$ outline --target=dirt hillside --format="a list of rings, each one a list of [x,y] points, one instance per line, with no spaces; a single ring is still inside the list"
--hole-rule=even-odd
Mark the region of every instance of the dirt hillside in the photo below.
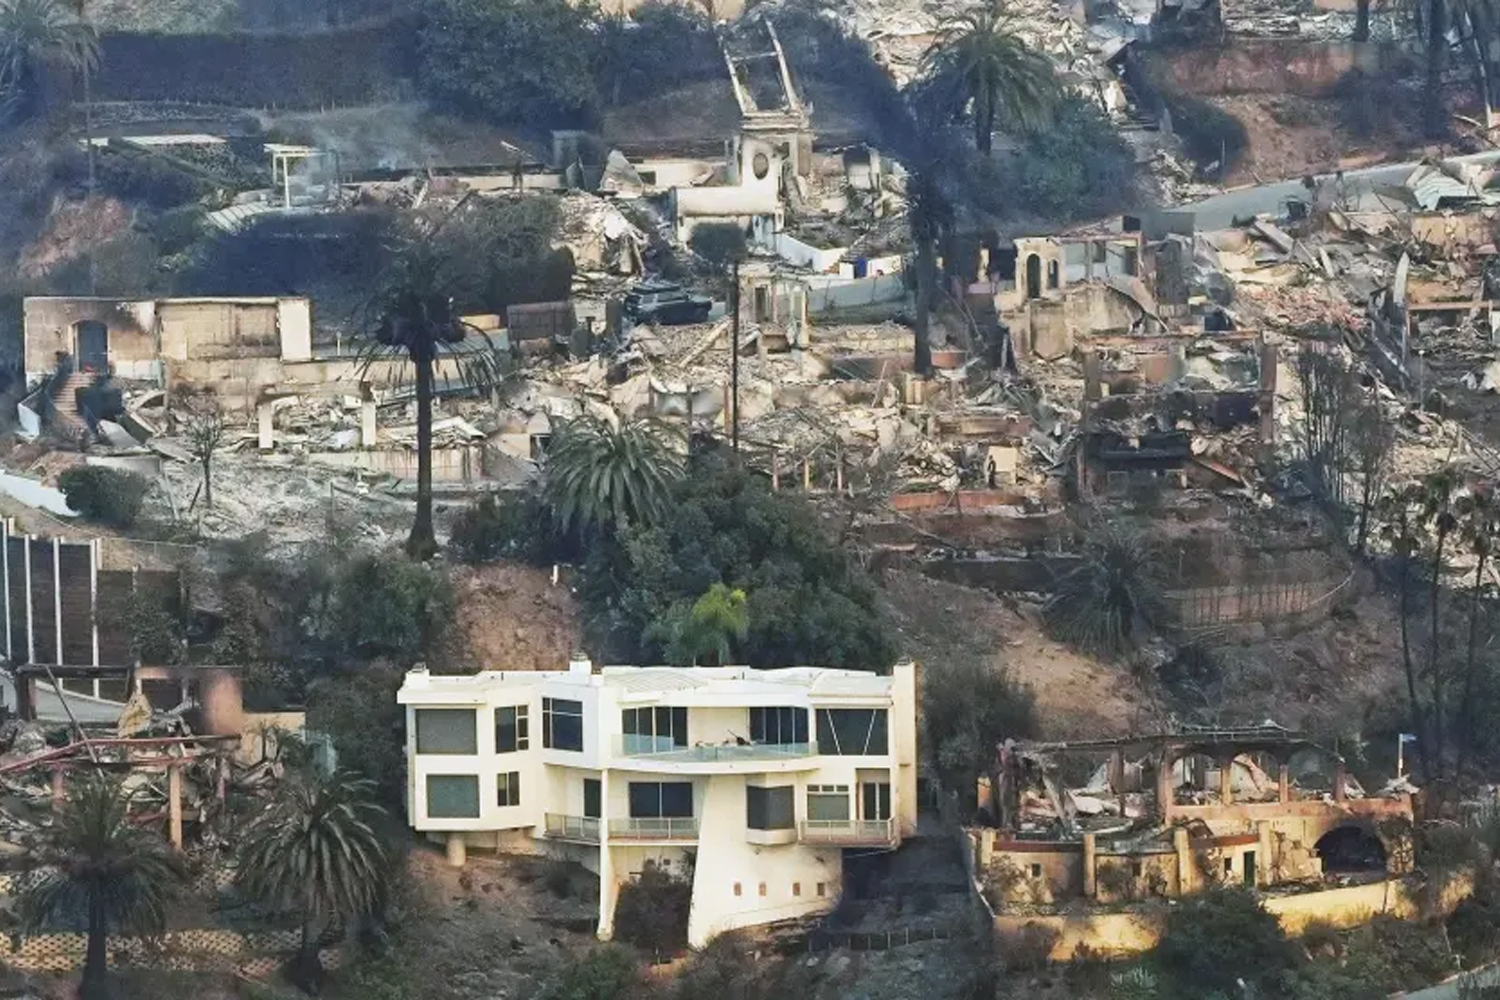
[[[458,567],[453,576],[458,606],[457,617],[462,638],[459,664],[470,669],[523,670],[562,669],[579,642],[578,608],[566,582],[553,586],[550,571],[516,564],[500,563],[477,567]]]

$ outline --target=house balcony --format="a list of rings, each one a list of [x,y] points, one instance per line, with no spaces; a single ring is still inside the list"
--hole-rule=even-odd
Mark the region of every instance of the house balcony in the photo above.
[[[818,746],[816,742],[787,744],[739,743],[705,744],[686,746],[676,744],[669,738],[623,733],[615,744],[615,767],[636,770],[658,770],[705,773],[729,771],[802,770],[817,767]]]
[[[894,846],[896,832],[893,820],[808,820],[801,823],[799,829],[801,842],[809,844],[822,844],[832,846]]]
[[[545,835],[550,839],[591,844],[600,843],[601,820],[596,818],[547,813],[544,818]]]
[[[637,818],[610,819],[609,826],[609,835],[612,841],[695,842],[698,837],[699,823],[697,817]]]

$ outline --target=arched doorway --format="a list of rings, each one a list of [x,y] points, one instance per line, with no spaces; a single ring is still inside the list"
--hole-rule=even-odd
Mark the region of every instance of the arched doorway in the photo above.
[[[1040,297],[1042,276],[1041,261],[1039,255],[1033,253],[1027,256],[1025,268],[1026,298],[1035,299]]]
[[[1328,831],[1316,842],[1315,852],[1322,861],[1324,873],[1343,873],[1384,872],[1387,868],[1387,855],[1383,842],[1371,831],[1357,824],[1345,824]]]
[[[74,324],[76,358],[80,370],[95,372],[105,372],[108,368],[108,329],[104,323],[92,320],[84,320]]]

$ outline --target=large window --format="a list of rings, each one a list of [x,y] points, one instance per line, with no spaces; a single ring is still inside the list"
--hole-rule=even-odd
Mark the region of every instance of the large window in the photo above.
[[[504,807],[520,806],[520,774],[516,772],[502,772],[497,777],[498,806]]]
[[[689,818],[693,816],[693,791],[691,782],[630,782],[628,790],[629,796],[629,814],[631,818]]]
[[[528,750],[529,746],[529,706],[502,707],[495,710],[496,748],[497,753],[505,753]]]
[[[808,744],[808,718],[806,709],[787,707],[751,707],[749,711],[750,717],[750,739],[754,744]]]
[[[747,786],[747,828],[758,830],[777,830],[792,829],[795,823],[794,808],[794,790],[792,786],[769,787]]]
[[[579,751],[584,750],[583,729],[583,707],[581,701],[543,698],[543,746],[551,749]]]
[[[416,737],[416,751],[420,754],[439,754],[472,755],[477,754],[477,712],[473,709],[415,709]]]
[[[426,782],[427,814],[429,818],[478,818],[480,814],[479,779],[477,775],[429,775]]]
[[[627,753],[660,752],[688,746],[688,732],[687,711],[685,707],[647,707],[622,709],[622,730],[625,735],[624,748]]]
[[[817,712],[817,737],[819,753],[826,755],[881,756],[888,754],[888,732],[887,713],[885,709],[828,709],[818,708]]]
[[[807,818],[809,822],[846,822],[850,820],[850,806],[849,785],[809,785],[807,796]]]

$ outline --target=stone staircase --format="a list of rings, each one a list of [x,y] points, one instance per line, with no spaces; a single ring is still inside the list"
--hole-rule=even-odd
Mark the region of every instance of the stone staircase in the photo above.
[[[53,407],[50,419],[51,426],[56,433],[66,437],[75,439],[89,432],[88,423],[80,412],[77,400],[78,391],[93,385],[96,376],[93,372],[75,370],[59,382],[54,382],[52,394]]]

